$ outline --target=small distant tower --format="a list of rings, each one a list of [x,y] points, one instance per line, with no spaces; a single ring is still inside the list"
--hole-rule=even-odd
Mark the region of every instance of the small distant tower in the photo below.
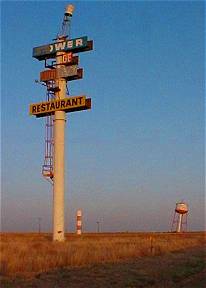
[[[77,235],[81,235],[82,233],[82,211],[81,210],[77,210],[76,219],[76,231]]]
[[[171,231],[180,232],[186,231],[187,229],[187,219],[188,209],[189,211],[188,206],[187,204],[183,202],[178,202],[180,203],[176,203],[176,206],[173,218]]]

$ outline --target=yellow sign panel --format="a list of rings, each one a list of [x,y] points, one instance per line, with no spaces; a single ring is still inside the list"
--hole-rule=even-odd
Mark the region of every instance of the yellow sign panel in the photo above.
[[[76,96],[74,97],[70,97],[62,99],[57,99],[45,102],[38,103],[30,105],[30,115],[34,115],[38,117],[45,116],[51,114],[52,114],[56,111],[62,111],[69,112],[87,109],[91,108],[91,100],[90,103],[90,108],[88,105],[88,98],[87,100],[85,96]]]

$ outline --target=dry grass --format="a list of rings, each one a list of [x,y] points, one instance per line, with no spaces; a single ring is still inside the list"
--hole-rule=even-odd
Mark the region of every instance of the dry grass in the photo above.
[[[15,276],[19,275],[30,276],[58,268],[66,267],[85,266],[92,264],[103,263],[114,263],[123,261],[129,259],[153,255],[160,255],[177,251],[184,249],[203,245],[205,242],[205,235],[203,231],[198,233],[184,233],[180,234],[170,233],[123,233],[91,234],[85,234],[79,237],[73,234],[67,234],[67,240],[63,243],[52,243],[50,234],[37,234],[33,233],[27,234],[1,234],[1,240],[0,244],[1,254],[1,262],[0,273],[4,276]]]

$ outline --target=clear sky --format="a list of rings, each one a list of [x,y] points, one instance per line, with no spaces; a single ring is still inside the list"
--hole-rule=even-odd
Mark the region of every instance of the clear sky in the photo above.
[[[188,224],[190,230],[202,230],[204,225],[204,83],[204,1],[169,1],[151,2],[147,1],[121,2],[81,1],[74,2],[75,10],[72,22],[72,38],[86,35],[94,41],[94,51],[80,53],[80,67],[84,67],[84,79],[69,83],[71,95],[85,95],[92,98],[92,110],[67,114],[66,141],[66,168],[65,215],[67,231],[74,231],[75,212],[79,208],[83,209],[85,231],[96,231],[96,221],[100,221],[101,231],[166,231],[170,229],[175,203],[182,200],[186,201],[189,206]],[[49,43],[55,38],[61,26],[66,1],[2,1],[1,40],[1,88],[2,101],[1,118],[2,140],[2,158],[1,162],[2,174],[2,230],[7,231],[37,231],[37,217],[42,217],[42,227],[44,231],[51,231],[52,223],[52,192],[50,184],[41,176],[41,167],[44,155],[44,120],[29,116],[29,104],[45,100],[45,88],[35,83],[44,67],[44,63],[32,58],[32,48]]]

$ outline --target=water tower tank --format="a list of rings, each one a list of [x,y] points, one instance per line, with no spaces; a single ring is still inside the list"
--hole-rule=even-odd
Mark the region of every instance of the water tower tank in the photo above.
[[[188,211],[188,205],[186,203],[180,202],[181,203],[176,203],[176,206],[175,211],[180,214],[186,214]]]

